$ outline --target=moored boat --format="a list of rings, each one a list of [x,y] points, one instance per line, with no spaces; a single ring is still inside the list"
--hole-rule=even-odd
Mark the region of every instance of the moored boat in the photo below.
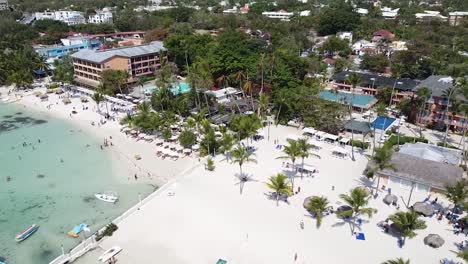
[[[118,196],[116,194],[109,192],[105,193],[99,193],[95,194],[95,197],[100,200],[103,201],[111,203],[114,203],[118,200]]]
[[[15,238],[16,241],[19,242],[23,241],[29,237],[33,234],[38,230],[39,226],[35,224],[34,224],[30,226],[17,235]]]
[[[81,224],[80,224],[76,226],[70,231],[67,234],[70,236],[75,238],[79,236],[77,235],[84,230],[89,230],[87,225],[83,223]]]

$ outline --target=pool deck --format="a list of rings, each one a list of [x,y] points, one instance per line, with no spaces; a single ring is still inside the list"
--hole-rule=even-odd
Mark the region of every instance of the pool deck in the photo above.
[[[361,111],[370,109],[370,108],[376,104],[378,100],[374,97],[375,96],[359,93],[353,93],[356,95],[363,95],[373,97],[373,99],[368,103],[364,105],[358,104],[354,104],[353,102],[353,108],[359,108]],[[321,96],[319,96],[323,99],[330,101],[337,102],[341,104],[345,104],[344,103],[339,101],[340,100],[334,100],[329,98],[325,98]],[[350,92],[344,91],[339,91],[339,93],[344,94],[351,94]],[[322,91],[333,92],[332,89],[326,89]]]

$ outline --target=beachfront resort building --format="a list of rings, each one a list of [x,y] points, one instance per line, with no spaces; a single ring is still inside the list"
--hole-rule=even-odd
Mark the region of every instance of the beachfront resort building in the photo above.
[[[433,75],[421,81],[414,89],[414,92],[417,93],[419,89],[425,87],[429,89],[431,93],[430,97],[427,101],[426,108],[423,114],[418,119],[418,123],[425,125],[433,124],[441,127],[442,128],[450,124],[451,129],[461,131],[464,125],[468,120],[465,116],[449,111],[447,113],[447,103],[450,103],[449,108],[454,100],[460,101],[464,101],[463,96],[452,95],[451,100],[447,100],[447,92],[454,86],[454,80],[451,76]]]
[[[160,68],[160,52],[166,50],[161,41],[155,41],[148,44],[130,47],[118,48],[103,51],[86,49],[81,50],[71,55],[73,59],[75,81],[83,85],[93,87],[97,87],[100,82],[100,76],[103,70],[123,70],[129,73],[128,83],[134,82],[139,76],[153,75],[156,69]]]
[[[112,23],[113,21],[113,15],[110,9],[108,8],[104,8],[101,10],[97,10],[93,13],[91,13],[88,17],[88,23],[97,24],[108,23]]]
[[[68,10],[59,10],[57,11],[52,11],[36,12],[35,15],[36,20],[42,20],[47,19],[59,21],[63,22],[70,26],[75,25],[86,23],[86,20],[83,12]]]
[[[462,179],[463,171],[458,165],[461,158],[461,151],[436,146],[423,143],[411,144],[407,143],[401,147],[400,151],[392,155],[391,162],[395,167],[395,170],[391,169],[378,170],[376,174],[381,177],[381,183],[383,188],[387,188],[410,191],[426,196],[430,193],[439,193],[445,190],[446,184],[453,184]],[[374,166],[373,162],[369,161],[368,167]]]
[[[268,17],[268,18],[272,18],[279,19],[285,21],[289,21],[289,20],[294,14],[295,13],[284,11],[286,10],[279,10],[281,11],[273,12],[262,12],[262,15]]]
[[[0,11],[3,10],[7,10],[9,9],[8,0],[0,0]]]
[[[419,83],[415,80],[407,78],[398,78],[389,77],[371,73],[356,73],[361,76],[361,81],[356,87],[353,92],[356,94],[360,94],[369,95],[375,96],[379,90],[387,87],[394,88],[396,92],[392,98],[392,103],[395,104],[400,102],[404,98],[411,97],[413,94],[413,90]],[[349,76],[352,72],[348,71],[343,71],[332,76],[332,81],[328,84],[329,88],[350,92],[353,86],[347,80]]]

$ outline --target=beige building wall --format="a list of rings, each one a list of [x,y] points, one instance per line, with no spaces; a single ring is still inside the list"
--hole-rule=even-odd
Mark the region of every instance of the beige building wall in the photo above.
[[[124,70],[128,72],[128,68],[129,64],[128,62],[128,58],[120,57],[114,57],[108,60],[103,63],[104,67],[104,70],[112,69],[113,70]]]

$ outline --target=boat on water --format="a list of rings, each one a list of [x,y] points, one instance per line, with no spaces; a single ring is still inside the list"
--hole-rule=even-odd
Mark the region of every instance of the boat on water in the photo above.
[[[38,230],[39,226],[35,224],[33,224],[24,230],[15,237],[15,239],[17,242],[21,242],[28,238],[29,237],[33,234]]]
[[[82,223],[76,226],[70,231],[67,234],[70,236],[75,238],[79,236],[77,235],[82,232],[84,230],[89,230],[88,226],[86,224]]]
[[[118,195],[112,192],[107,192],[105,193],[99,193],[95,194],[95,197],[100,200],[105,202],[114,203],[118,200]]]

